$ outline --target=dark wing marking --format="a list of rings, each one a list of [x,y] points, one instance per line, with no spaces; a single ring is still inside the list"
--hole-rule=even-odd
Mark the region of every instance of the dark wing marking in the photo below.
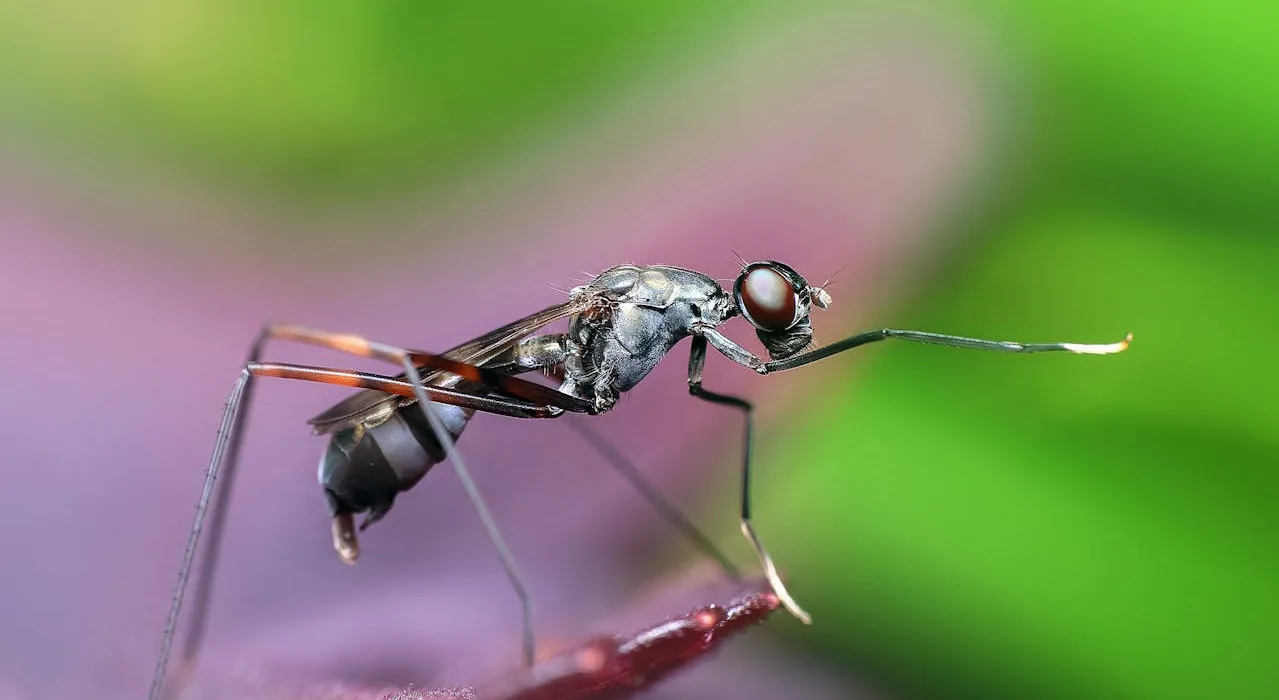
[[[497,357],[540,328],[584,310],[591,303],[587,295],[580,295],[564,303],[543,309],[441,353],[446,358],[481,366]],[[365,416],[384,409],[385,404],[408,405],[416,401],[374,390],[363,390],[354,394],[308,421],[316,434],[322,434],[358,423]],[[434,371],[423,374],[422,379],[428,383],[450,374]],[[406,376],[401,373],[396,377],[403,380]]]
[[[483,366],[495,357],[546,325],[581,312],[590,306],[590,295],[582,294],[563,303],[536,312],[441,353],[443,357],[479,366]]]

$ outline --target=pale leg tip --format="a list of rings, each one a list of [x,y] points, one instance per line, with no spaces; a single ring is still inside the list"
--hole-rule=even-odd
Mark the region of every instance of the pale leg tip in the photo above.
[[[789,613],[804,624],[809,625],[813,622],[811,617],[792,597],[780,577],[771,556],[766,552],[748,521],[742,521],[741,526],[742,531],[756,551],[765,571],[765,576],[774,594]]]
[[[811,615],[804,610],[794,599],[771,566],[767,572],[767,577],[774,594],[791,615],[805,625],[812,625]]]
[[[1082,354],[1103,355],[1116,354],[1127,350],[1133,338],[1133,334],[1129,331],[1122,341],[1106,344],[1088,344],[1066,343],[1061,344],[1061,347],[1073,353]]]

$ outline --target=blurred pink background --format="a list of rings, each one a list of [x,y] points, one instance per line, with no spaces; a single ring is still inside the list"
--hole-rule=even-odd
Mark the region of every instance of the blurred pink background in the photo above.
[[[958,35],[930,29],[852,45],[834,31],[779,32],[720,62],[637,92],[622,106],[412,206],[316,214],[262,207],[147,173],[104,183],[68,167],[41,167],[15,148],[0,162],[0,313],[5,331],[0,360],[9,370],[0,433],[7,448],[0,501],[0,529],[9,534],[0,599],[0,675],[9,677],[4,697],[138,697],[148,681],[177,565],[224,399],[255,329],[266,320],[295,322],[428,349],[445,348],[561,298],[584,274],[624,262],[676,264],[732,281],[733,256],[786,261],[816,284],[837,271],[833,308],[814,319],[818,340],[830,342],[871,322],[940,244],[933,223],[964,200],[984,162],[983,70]],[[399,500],[391,515],[366,533],[360,565],[346,568],[330,549],[327,517],[313,471],[323,445],[302,422],[342,396],[335,388],[266,380],[254,407],[202,664],[209,678],[254,676],[469,684],[509,667],[517,660],[519,619],[514,598],[453,473],[444,465]],[[480,416],[460,443],[533,588],[539,634],[556,645],[602,632],[627,604],[652,597],[635,582],[682,580],[653,562],[659,549],[690,559],[673,533],[563,425]],[[683,344],[654,375],[595,423],[687,508],[706,503],[726,513],[736,501],[735,455],[739,417],[686,396]],[[776,697],[804,664],[756,639],[667,687],[671,697],[713,686],[740,698]],[[762,379],[712,357],[706,386],[758,400],[761,420],[804,409],[807,392],[821,387],[827,367]],[[352,358],[275,344],[268,359],[387,370]],[[733,521],[701,523],[753,571]],[[811,697],[845,697],[851,679],[813,679]],[[731,335],[756,348],[750,331],[736,326]],[[766,675],[753,660],[763,653],[773,660]]]

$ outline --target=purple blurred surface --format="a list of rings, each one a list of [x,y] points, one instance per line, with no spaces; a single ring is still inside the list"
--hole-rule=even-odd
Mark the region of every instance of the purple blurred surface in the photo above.
[[[730,254],[784,260],[817,283],[839,269],[834,308],[814,319],[819,341],[833,341],[866,321],[928,244],[931,224],[971,165],[981,117],[970,70],[947,51],[922,40],[850,48],[832,43],[819,66],[782,64],[739,89],[732,109],[603,128],[562,154],[462,192],[446,210],[341,221],[347,240],[296,253],[279,241],[305,241],[308,223],[240,209],[130,200],[124,204],[35,176],[8,162],[0,172],[0,362],[7,368],[0,431],[5,447],[0,527],[8,535],[0,591],[0,673],[17,697],[140,697],[148,679],[181,550],[223,402],[251,336],[264,320],[295,322],[431,349],[446,347],[552,302],[588,272],[623,262],[683,264],[730,280],[736,271]],[[343,395],[333,388],[280,382],[262,385],[249,432],[202,667],[212,673],[390,684],[470,684],[513,665],[518,657],[518,608],[474,515],[449,469],[437,469],[366,534],[359,566],[343,566],[330,549],[327,517],[313,471],[323,444],[301,422]],[[460,442],[533,587],[539,635],[560,646],[598,633],[652,573],[640,556],[655,546],[679,546],[676,538],[564,425],[481,416]],[[734,474],[706,472],[737,446],[737,416],[686,396],[684,346],[596,425],[682,503],[712,484],[733,500]],[[793,689],[785,674],[804,663],[773,653],[762,667],[747,644],[670,686],[671,696],[767,698]],[[825,368],[763,379],[712,358],[706,385],[767,401],[761,420],[779,414],[789,397],[821,381]],[[351,358],[277,344],[271,359],[376,368]],[[412,255],[366,236],[385,224],[406,232]],[[845,696],[835,682],[813,685],[812,698]],[[717,533],[732,532],[734,523],[706,524]],[[758,347],[741,327],[731,335]]]

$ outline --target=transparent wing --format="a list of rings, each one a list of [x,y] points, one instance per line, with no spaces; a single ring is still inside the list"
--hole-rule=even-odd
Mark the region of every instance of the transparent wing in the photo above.
[[[446,358],[479,366],[483,366],[541,328],[582,311],[589,305],[589,300],[582,296],[536,312],[441,353]],[[386,410],[387,404],[406,405],[415,401],[374,390],[362,390],[307,421],[318,435],[358,423],[363,417]],[[423,381],[428,383],[440,377],[442,372],[423,373]],[[404,373],[397,376],[403,380]]]

